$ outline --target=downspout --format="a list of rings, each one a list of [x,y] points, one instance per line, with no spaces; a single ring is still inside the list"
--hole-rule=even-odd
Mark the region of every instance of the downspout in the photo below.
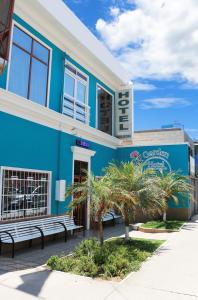
[[[59,125],[58,138],[58,149],[57,166],[57,179],[55,180],[61,180],[61,158],[62,140],[62,125],[60,121]],[[62,90],[60,98],[61,98],[59,109],[59,113],[62,114],[63,109],[64,93],[64,79],[65,65],[66,53],[62,63],[63,67],[63,73],[62,86]],[[58,216],[59,213],[59,201],[57,201],[56,208],[56,212]]]

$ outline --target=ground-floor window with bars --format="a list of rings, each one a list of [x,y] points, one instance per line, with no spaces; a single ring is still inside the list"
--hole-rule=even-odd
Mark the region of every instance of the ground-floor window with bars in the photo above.
[[[44,171],[30,170],[13,168],[1,167],[0,172],[0,210],[1,214],[0,216],[0,220],[7,220],[22,219],[32,217],[47,215],[49,212],[50,186],[51,184],[51,173]]]

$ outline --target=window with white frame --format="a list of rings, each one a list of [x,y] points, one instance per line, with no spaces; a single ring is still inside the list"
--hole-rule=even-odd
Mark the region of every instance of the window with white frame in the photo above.
[[[29,34],[20,28],[16,25],[14,25],[13,30],[12,47],[10,63],[9,82],[8,89],[12,92],[24,97],[41,105],[45,106],[47,105],[48,91],[49,63],[50,65],[50,50],[44,45],[39,41],[34,38]]]
[[[64,89],[63,112],[66,115],[83,123],[89,124],[89,107],[87,103],[88,101],[88,77],[82,72],[69,63],[65,63],[65,72]]]
[[[31,170],[10,168],[2,167],[0,174],[0,188],[1,186],[0,194],[1,198],[0,205],[0,220],[12,220],[22,218],[20,219],[31,217],[47,215],[49,211],[50,178],[50,172]]]

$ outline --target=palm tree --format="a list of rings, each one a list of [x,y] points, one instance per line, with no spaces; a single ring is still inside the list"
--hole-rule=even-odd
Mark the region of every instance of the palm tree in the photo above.
[[[186,195],[191,191],[192,191],[192,186],[189,182],[189,177],[180,175],[179,172],[173,172],[165,173],[161,172],[157,174],[157,178],[158,182],[157,183],[163,193],[164,205],[163,217],[163,221],[166,221],[167,218],[166,213],[168,205],[168,200],[173,200],[177,205],[179,201],[177,196]]]
[[[93,176],[92,174],[90,175],[87,174],[85,181],[80,183],[75,183],[69,186],[66,191],[66,197],[73,196],[73,200],[70,205],[71,210],[80,204],[86,201],[90,196],[90,209],[93,216],[98,222],[99,226],[99,236],[100,244],[102,245],[104,240],[103,235],[103,226],[102,219],[105,214],[113,207],[112,198],[111,193],[112,195],[112,188],[109,181],[107,176],[104,176],[99,179]]]
[[[146,169],[143,163],[139,162],[128,162],[126,163],[122,162],[119,166],[115,163],[110,164],[106,169],[106,174],[111,182],[113,189],[112,198],[114,203],[114,207],[118,209],[122,215],[125,223],[125,240],[129,239],[129,224],[135,217],[137,210],[141,209],[144,214],[153,214],[157,212],[162,212],[164,208],[164,203],[162,200],[162,191],[156,183],[156,178],[154,170],[150,170]]]

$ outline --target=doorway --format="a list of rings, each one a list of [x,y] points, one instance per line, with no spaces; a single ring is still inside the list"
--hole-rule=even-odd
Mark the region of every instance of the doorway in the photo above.
[[[86,178],[88,170],[88,162],[78,160],[74,160],[74,183],[80,183],[87,179]],[[81,204],[80,204],[74,209],[73,214],[75,222],[77,225],[81,225],[85,227],[83,228],[87,228],[87,201]],[[74,197],[75,199],[75,196]]]

